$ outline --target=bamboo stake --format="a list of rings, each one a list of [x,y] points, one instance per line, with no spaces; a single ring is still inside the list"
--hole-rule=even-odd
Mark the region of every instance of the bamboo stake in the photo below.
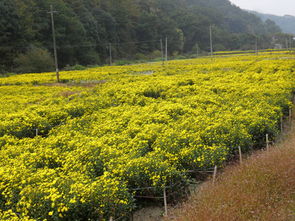
[[[215,166],[214,169],[213,180],[213,184],[215,184],[216,180],[217,170],[217,166]]]
[[[269,136],[270,135],[266,134],[266,150],[269,151]]]
[[[242,151],[240,146],[238,147],[239,149],[239,154],[240,164],[242,164]]]

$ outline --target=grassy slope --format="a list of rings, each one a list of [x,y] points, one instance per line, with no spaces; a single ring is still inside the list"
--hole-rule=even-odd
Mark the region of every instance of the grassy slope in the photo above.
[[[174,211],[168,220],[174,220],[185,221],[194,220],[207,221],[212,220],[216,221],[220,220],[224,221],[231,220],[243,221],[244,220],[257,220],[278,221],[295,220],[295,128],[286,140],[273,148],[268,152],[262,151],[252,156],[244,162],[242,166],[233,166],[229,168],[219,177],[218,181],[214,186],[209,182],[204,184],[197,193],[192,196],[189,201]]]

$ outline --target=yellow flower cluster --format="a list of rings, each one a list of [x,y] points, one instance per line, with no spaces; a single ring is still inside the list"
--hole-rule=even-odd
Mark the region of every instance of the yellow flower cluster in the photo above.
[[[52,73],[18,75],[0,79],[1,110],[0,115],[0,220],[106,220],[109,216],[120,217],[128,214],[135,206],[134,194],[161,194],[163,187],[172,183],[184,182],[188,177],[184,171],[207,168],[224,163],[236,150],[239,145],[245,150],[251,147],[261,147],[266,133],[272,136],[278,135],[280,118],[286,113],[291,105],[291,98],[294,91],[294,61],[295,56],[291,54],[265,53],[258,56],[249,55],[221,57],[171,61],[163,65],[156,63],[93,68],[83,71],[62,72],[61,76],[65,83],[56,84]]]

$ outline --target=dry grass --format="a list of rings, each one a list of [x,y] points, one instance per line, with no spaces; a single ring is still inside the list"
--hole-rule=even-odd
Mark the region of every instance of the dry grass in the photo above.
[[[227,168],[223,174],[218,179],[217,183],[213,186],[210,182],[203,184],[199,191],[188,200],[188,202],[173,211],[173,214],[166,220],[191,221],[232,221],[256,220],[271,221],[291,221],[295,220],[295,129],[292,134],[284,143],[272,148],[270,152],[262,151],[257,153],[244,161],[243,166],[234,166]]]

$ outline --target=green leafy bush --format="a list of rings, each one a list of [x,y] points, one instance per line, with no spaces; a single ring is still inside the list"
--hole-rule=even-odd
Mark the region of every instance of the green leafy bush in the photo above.
[[[46,72],[54,70],[54,62],[52,57],[49,52],[45,49],[35,47],[23,54],[18,55],[18,56],[15,60],[16,69],[15,67],[16,72],[25,73],[33,73]]]

